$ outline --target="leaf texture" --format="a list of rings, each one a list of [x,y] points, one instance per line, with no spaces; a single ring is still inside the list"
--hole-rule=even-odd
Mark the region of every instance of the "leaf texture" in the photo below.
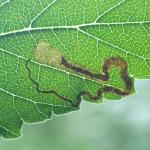
[[[77,95],[83,91],[89,91],[92,95],[96,95],[98,90],[102,87],[107,86],[111,86],[120,89],[124,89],[125,85],[120,76],[120,68],[116,67],[112,67],[109,71],[109,80],[106,82],[97,80],[90,77],[74,71],[61,65],[61,55],[70,63],[90,71],[96,74],[103,73],[103,65],[107,59],[114,57],[121,57],[127,62],[129,75],[133,78],[142,79],[150,79],[150,15],[150,0],[92,0],[33,0],[6,0],[0,0],[0,128],[0,134],[6,138],[15,138],[21,136],[21,129],[23,122],[30,123],[40,122],[51,118],[52,114],[60,115],[77,110],[80,108],[71,106],[69,101],[66,101],[57,96],[54,92],[50,93],[40,93],[37,89],[37,83],[41,91],[55,91],[60,95],[70,100],[74,103],[77,103]],[[107,93],[103,96],[108,99],[119,99],[122,97],[113,93]],[[83,99],[92,102],[102,102],[102,99],[95,101],[87,96],[83,96]],[[29,78],[31,76],[34,81]],[[27,64],[28,59],[29,63]]]

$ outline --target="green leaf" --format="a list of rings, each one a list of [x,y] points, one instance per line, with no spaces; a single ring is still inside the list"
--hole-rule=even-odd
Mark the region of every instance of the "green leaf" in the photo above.
[[[121,76],[120,71],[124,68],[119,66],[126,62],[128,66],[127,75],[125,75],[126,80],[130,79],[132,83],[132,94],[134,90],[133,82],[134,78],[141,79],[150,79],[150,25],[150,1],[148,0],[96,0],[80,0],[76,1],[72,0],[16,0],[12,1],[8,0],[0,0],[0,134],[6,138],[15,138],[21,136],[21,129],[23,122],[28,123],[40,122],[51,118],[52,114],[61,115],[73,111],[78,110],[81,99],[97,103],[102,102],[102,96],[95,100],[90,96],[97,96],[99,89],[107,87],[121,91],[125,89],[126,83]],[[81,69],[97,75],[104,74],[103,68],[105,63],[112,58],[120,58],[124,61],[113,60],[110,64],[115,64],[119,62],[117,65],[113,65],[109,70],[109,80],[100,80],[65,66],[62,62],[62,55],[69,65]],[[103,96],[107,99],[119,99],[124,95],[113,92],[106,92]],[[80,94],[84,91],[88,92],[88,94]]]

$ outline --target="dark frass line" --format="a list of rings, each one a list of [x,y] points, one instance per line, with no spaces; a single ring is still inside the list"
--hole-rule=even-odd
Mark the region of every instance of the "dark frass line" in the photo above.
[[[127,69],[128,71],[128,66],[127,62],[123,59],[119,57],[114,57],[107,59],[103,65],[103,74],[97,74],[93,73],[86,69],[81,68],[70,63],[62,56],[61,59],[61,65],[63,65],[67,68],[76,72],[77,73],[84,74],[82,75],[88,76],[91,78],[97,79],[103,81],[108,81],[109,79],[109,68],[110,70],[111,66],[115,66],[120,67],[120,73],[121,77],[125,83],[126,84],[126,88],[124,91],[119,89],[112,86],[108,86],[100,88],[97,93],[97,95],[93,95],[88,91],[81,91],[77,96],[77,98],[75,102],[74,102],[71,100],[58,94],[57,92],[52,90],[48,91],[44,91],[39,89],[39,84],[32,78],[30,69],[28,65],[28,64],[30,61],[29,59],[26,63],[26,67],[29,73],[29,77],[32,82],[36,85],[36,90],[40,93],[50,94],[54,94],[61,99],[70,103],[72,107],[79,107],[80,104],[82,99],[82,96],[87,96],[91,99],[95,101],[102,98],[104,93],[111,92],[117,94],[117,95],[126,96],[130,94],[132,90],[132,81],[128,74]]]
[[[58,94],[56,91],[52,90],[48,91],[44,90],[40,90],[40,88],[38,87],[40,87],[38,83],[36,83],[38,82],[34,80],[31,75],[31,71],[28,64],[29,64],[30,60],[29,59],[26,63],[26,67],[28,71],[29,75],[28,73],[29,77],[29,79],[35,84],[37,92],[39,93],[52,94],[56,95],[57,97],[63,99],[63,100],[68,102],[71,103],[72,106],[74,106],[73,102],[71,100],[64,97]]]
[[[108,81],[109,79],[109,68],[110,70],[111,66],[115,66],[120,67],[120,71],[121,77],[125,83],[126,84],[126,88],[125,91],[123,91],[117,88],[110,86],[104,87],[102,88],[105,92],[109,91],[107,92],[115,92],[115,93],[120,95],[125,96],[130,94],[132,89],[132,83],[131,79],[128,74],[127,69],[128,71],[128,66],[126,61],[123,59],[119,57],[112,57],[106,60],[103,65],[103,73],[105,74],[97,74],[93,73],[86,69],[81,68],[70,63],[62,56],[61,63],[63,65],[67,68],[72,70],[76,72],[76,73],[85,74],[83,75],[88,76],[92,78],[98,79],[102,81]]]

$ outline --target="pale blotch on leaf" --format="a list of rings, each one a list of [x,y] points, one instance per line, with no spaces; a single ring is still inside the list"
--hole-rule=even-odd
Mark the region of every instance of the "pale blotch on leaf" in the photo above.
[[[49,43],[45,41],[42,41],[38,43],[36,48],[35,51],[35,57],[37,62],[44,64],[59,65],[60,65],[61,59],[61,54],[57,48],[53,48]]]

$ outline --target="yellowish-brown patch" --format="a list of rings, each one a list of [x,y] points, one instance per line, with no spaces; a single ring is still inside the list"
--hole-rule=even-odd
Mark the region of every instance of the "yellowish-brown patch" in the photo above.
[[[49,43],[45,41],[40,41],[42,42],[39,42],[35,50],[35,55],[36,61],[40,62],[38,63],[47,64],[56,65],[60,65],[61,59],[61,54],[58,49],[52,47]]]

